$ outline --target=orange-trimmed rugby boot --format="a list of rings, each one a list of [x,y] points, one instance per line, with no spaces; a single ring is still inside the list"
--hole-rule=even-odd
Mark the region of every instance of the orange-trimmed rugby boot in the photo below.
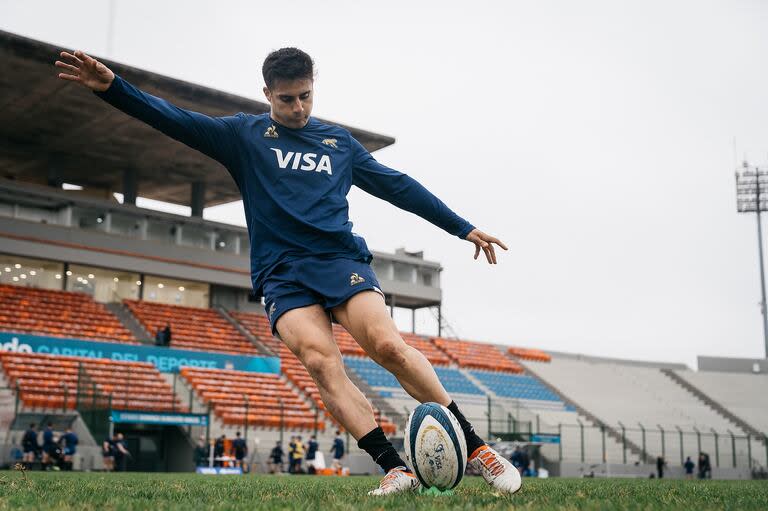
[[[481,472],[483,477],[488,484],[501,493],[512,494],[516,493],[521,487],[522,481],[519,471],[509,461],[488,445],[483,445],[475,450],[469,458],[469,463],[477,470]]]
[[[406,471],[406,467],[400,466],[392,469],[386,474],[380,483],[379,487],[369,492],[368,495],[379,496],[400,493],[408,491],[416,491],[421,485],[417,477],[412,473]]]

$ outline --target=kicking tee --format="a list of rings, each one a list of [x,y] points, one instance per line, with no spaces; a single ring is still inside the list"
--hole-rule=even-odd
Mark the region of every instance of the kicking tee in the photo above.
[[[347,195],[353,185],[400,208],[420,216],[451,234],[463,239],[475,228],[447,207],[444,203],[411,177],[381,164],[344,128],[324,123],[312,117],[302,129],[292,129],[273,121],[268,114],[254,115],[242,113],[226,117],[213,117],[179,108],[164,100],[143,92],[116,75],[108,90],[94,93],[117,108],[223,164],[234,179],[242,195],[250,240],[251,275],[253,290],[261,296],[263,280],[279,264],[308,257],[344,257],[369,263],[372,256],[363,238],[353,233],[348,214]]]

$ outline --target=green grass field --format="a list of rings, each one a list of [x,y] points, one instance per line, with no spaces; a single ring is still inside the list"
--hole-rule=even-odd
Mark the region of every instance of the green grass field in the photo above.
[[[678,509],[689,511],[716,510],[768,510],[768,481],[688,481],[563,479],[529,480],[515,497],[495,497],[482,480],[475,477],[464,480],[453,496],[412,495],[377,498],[367,497],[365,492],[376,484],[378,478],[368,477],[254,476],[205,476],[190,474],[27,473],[5,472],[0,475],[0,509],[103,510],[230,510],[396,510],[419,510],[442,509],[476,511],[517,509],[548,510],[646,510]]]

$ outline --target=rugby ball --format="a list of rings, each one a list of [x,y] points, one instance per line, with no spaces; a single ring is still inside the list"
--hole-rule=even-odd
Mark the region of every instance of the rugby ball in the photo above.
[[[465,436],[455,416],[445,407],[437,403],[430,402],[419,405],[410,415],[406,425],[404,443],[406,461],[409,467],[425,488],[434,487],[442,491],[453,488],[461,481],[465,471],[467,460],[467,450]]]

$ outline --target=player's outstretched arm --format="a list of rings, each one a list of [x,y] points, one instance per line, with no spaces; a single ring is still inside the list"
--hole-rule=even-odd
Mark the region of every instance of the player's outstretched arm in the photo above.
[[[221,162],[231,171],[234,156],[237,152],[237,131],[242,119],[240,115],[229,117],[214,117],[180,108],[165,100],[141,91],[117,75],[101,62],[79,50],[72,53],[64,51],[60,53],[61,60],[54,62],[59,71],[58,78],[77,83],[90,89],[102,99],[124,112],[146,123],[173,138]]]
[[[483,251],[489,264],[497,264],[497,260],[494,245],[497,245],[504,250],[508,250],[507,246],[502,241],[475,228],[467,235],[466,240],[469,241],[475,245],[475,250],[474,259],[477,260],[481,250]]]
[[[355,140],[350,138],[354,155],[353,184],[367,192],[396,206],[419,216],[448,232],[475,245],[475,260],[483,250],[489,264],[498,264],[494,244],[507,251],[506,245],[498,239],[481,231],[451,210],[442,201],[411,177],[379,163]]]

